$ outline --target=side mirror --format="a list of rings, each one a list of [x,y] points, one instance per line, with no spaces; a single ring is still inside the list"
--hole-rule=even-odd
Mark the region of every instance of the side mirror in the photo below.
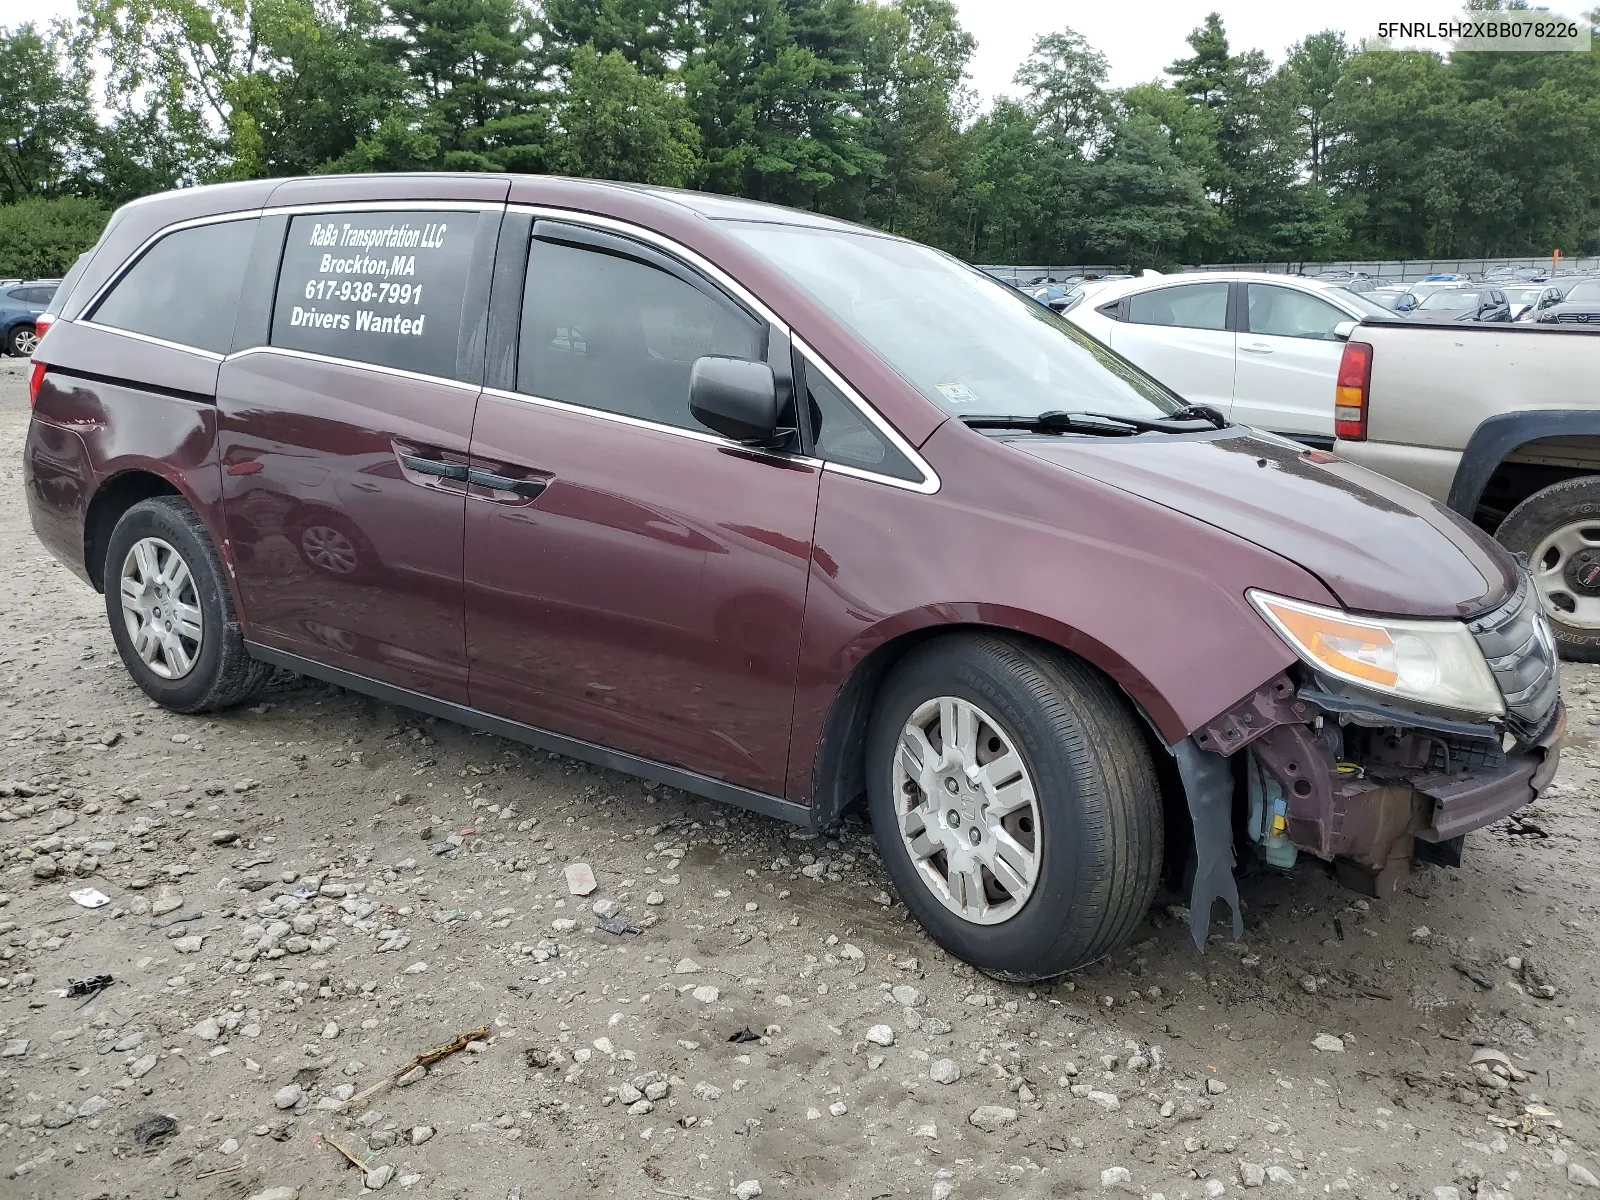
[[[692,415],[704,426],[742,444],[758,446],[780,445],[794,431],[779,428],[780,409],[774,372],[767,363],[708,356],[697,359],[691,371],[689,385],[689,405]]]
[[[1347,341],[1359,326],[1359,322],[1352,320],[1345,320],[1335,324],[1332,329],[1333,339]]]

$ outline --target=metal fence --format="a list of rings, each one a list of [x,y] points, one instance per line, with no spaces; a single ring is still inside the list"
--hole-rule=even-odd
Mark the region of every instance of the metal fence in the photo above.
[[[1480,276],[1487,270],[1498,267],[1550,269],[1551,257],[1368,261],[1248,263],[1198,265],[1177,268],[1186,271],[1245,271],[1313,276],[1330,271],[1358,272],[1394,282],[1415,282],[1434,274],[1453,273]],[[1094,264],[1090,265],[980,265],[981,270],[1013,284],[1026,284],[1042,278],[1062,279],[1081,276],[1123,274],[1129,270],[1125,265]],[[1600,256],[1560,260],[1557,272],[1562,275],[1600,271]]]

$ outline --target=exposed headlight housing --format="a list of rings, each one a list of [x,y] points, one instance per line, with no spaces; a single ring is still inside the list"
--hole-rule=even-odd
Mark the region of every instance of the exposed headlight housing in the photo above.
[[[1254,606],[1301,659],[1316,670],[1364,688],[1438,708],[1497,718],[1505,713],[1503,696],[1476,641],[1463,623],[1449,620],[1419,620],[1359,616],[1251,589],[1248,596]]]

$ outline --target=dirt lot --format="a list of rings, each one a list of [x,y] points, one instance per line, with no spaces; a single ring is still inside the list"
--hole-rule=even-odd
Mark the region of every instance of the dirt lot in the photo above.
[[[176,717],[149,704],[127,678],[108,637],[102,600],[45,555],[29,531],[18,467],[26,419],[23,364],[6,359],[0,368],[0,612],[10,633],[0,657],[0,1197],[353,1197],[370,1188],[463,1198],[610,1196],[977,1197],[1301,1195],[1438,1198],[1600,1196],[1600,1075],[1595,1045],[1600,806],[1595,799],[1596,670],[1567,670],[1573,732],[1557,788],[1526,817],[1473,836],[1464,869],[1421,869],[1397,898],[1368,904],[1339,888],[1319,865],[1243,881],[1247,935],[1194,951],[1180,909],[1158,906],[1131,949],[1051,987],[989,982],[940,953],[904,915],[860,823],[831,840],[308,682],[284,680],[252,708],[213,718]],[[468,1046],[363,1097],[422,1053],[476,1030]],[[599,887],[584,899],[570,897],[564,867],[589,863]],[[104,973],[116,982],[86,1003],[68,984]],[[87,886],[110,898],[92,911],[69,896]]]

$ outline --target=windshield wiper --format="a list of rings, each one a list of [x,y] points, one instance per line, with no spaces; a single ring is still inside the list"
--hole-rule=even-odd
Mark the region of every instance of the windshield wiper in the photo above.
[[[959,418],[970,427],[981,429],[989,428],[1057,432],[1091,433],[1106,436],[1127,436],[1145,432],[1190,433],[1195,422],[1203,421],[1217,428],[1224,428],[1228,422],[1219,411],[1205,406],[1189,406],[1164,419],[1152,420],[1099,412],[1051,410],[1033,416],[1015,415],[994,416],[974,415]]]

